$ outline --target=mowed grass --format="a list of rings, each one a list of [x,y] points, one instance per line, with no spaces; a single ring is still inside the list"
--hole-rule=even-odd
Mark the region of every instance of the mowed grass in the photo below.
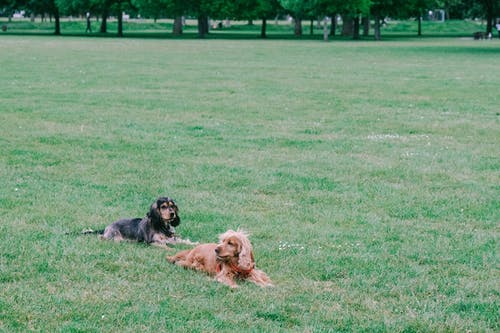
[[[351,331],[382,332],[493,332],[499,330],[499,283],[498,222],[500,218],[500,109],[498,64],[499,40],[436,39],[363,42],[99,39],[1,36],[0,146],[0,331],[91,332],[171,331],[176,332],[331,332]],[[186,239],[212,243],[223,230],[241,228],[250,231],[258,267],[270,274],[276,287],[263,289],[246,282],[234,291],[204,275],[167,264],[168,251],[139,244],[106,242],[93,235],[79,235],[84,228],[101,229],[120,217],[144,216],[151,202],[159,195],[173,196],[180,207],[182,222],[177,231]]]

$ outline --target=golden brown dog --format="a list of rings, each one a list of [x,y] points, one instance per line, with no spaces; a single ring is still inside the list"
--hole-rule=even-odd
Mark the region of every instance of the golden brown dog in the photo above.
[[[264,272],[255,268],[255,264],[252,246],[246,233],[240,230],[237,231],[230,230],[220,235],[218,244],[213,243],[203,244],[199,245],[192,249],[180,252],[173,256],[167,257],[168,261],[183,267],[203,271],[215,276],[216,280],[233,288],[237,287],[235,280],[236,278],[248,280],[262,287],[268,286],[272,286],[272,282]]]

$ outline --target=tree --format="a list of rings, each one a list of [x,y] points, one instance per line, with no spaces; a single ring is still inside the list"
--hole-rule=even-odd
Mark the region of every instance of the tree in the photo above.
[[[100,11],[102,16],[101,27],[100,32],[103,33],[107,32],[106,22],[110,14],[114,14],[117,18],[117,37],[123,37],[123,14],[124,10],[136,8],[130,0],[91,0],[96,2],[96,7]]]
[[[52,18],[53,16],[55,21],[54,32],[55,35],[61,35],[60,20],[59,0],[29,0],[26,5],[29,9],[35,12],[40,13],[48,13]]]
[[[495,17],[496,15],[500,15],[500,0],[479,0],[482,5],[484,9],[485,16],[487,23],[487,27],[486,32],[488,33],[492,33],[492,29],[494,24]]]
[[[132,0],[133,5],[139,9],[142,17],[153,18],[155,22],[161,16],[166,14],[165,9],[168,5],[168,2],[160,0]]]
[[[172,33],[175,35],[180,35],[183,31],[183,22],[182,17],[191,13],[196,12],[197,1],[173,0],[132,0],[132,4],[139,9],[140,14],[145,17],[152,18],[156,21],[159,17],[170,17],[174,18],[174,21]]]
[[[271,16],[275,16],[278,11],[282,8],[278,0],[257,0],[255,8],[255,16],[261,18],[262,22],[261,31],[261,35],[260,33],[261,38],[266,38],[267,19],[271,17]]]
[[[417,35],[420,36],[422,35],[422,19],[424,12],[430,9],[433,9],[437,7],[441,8],[444,7],[436,3],[436,0],[414,0],[409,2],[402,12],[398,13],[398,17],[406,17],[410,15],[415,15],[417,18],[418,26],[417,31]]]
[[[463,19],[467,17],[466,14],[470,5],[467,3],[472,0],[437,0],[435,8],[439,8],[445,10],[447,20],[448,19],[452,18],[459,19]]]
[[[198,20],[198,36],[203,39],[209,32],[209,17],[222,19],[223,18],[234,16],[235,0],[190,0],[186,1],[188,10],[189,13],[194,16],[197,16]]]
[[[107,19],[109,16],[111,11],[111,7],[113,3],[113,0],[92,0],[95,1],[96,9],[97,12],[100,13],[101,17],[101,21],[100,30],[101,33],[107,33]]]
[[[59,8],[57,4],[56,0],[48,0],[48,12],[53,15],[55,22],[55,28],[54,33],[55,35],[59,35],[61,34],[60,21],[60,15]]]
[[[185,5],[185,1],[181,0],[166,0],[166,13],[174,17],[173,34],[176,35],[181,35],[183,31],[183,20],[182,16],[186,14],[188,9]]]
[[[409,0],[411,1],[403,0],[372,0],[372,4],[370,10],[371,15],[374,20],[374,34],[375,40],[381,40],[381,33],[380,29],[382,20],[387,16],[396,17],[405,17],[409,13],[411,8],[419,7],[414,3],[419,2],[423,2],[427,0]]]
[[[353,27],[351,32],[344,31],[344,35],[348,33],[352,35],[353,39],[359,39],[359,22],[360,16],[364,15],[368,15],[370,8],[370,0],[355,0],[343,2],[339,4],[339,12],[342,16],[343,21],[345,25]]]
[[[214,12],[216,5],[219,0],[186,0],[184,3],[185,8],[190,15],[197,17],[198,25],[198,34],[199,38],[204,38],[209,32],[209,18],[210,14]]]
[[[336,19],[340,12],[342,11],[343,5],[346,2],[343,0],[316,0],[316,9],[320,15],[324,15],[330,17],[331,17],[331,22],[330,35],[335,36],[336,31],[337,19]]]
[[[18,5],[18,1],[14,0],[0,0],[0,9],[4,11],[3,12],[8,14],[9,21],[11,21],[13,15],[15,10],[21,7]]]
[[[313,7],[315,1],[311,0],[279,0],[282,7],[291,15],[294,20],[294,33],[297,37],[302,35],[302,21],[309,13]]]
[[[88,0],[57,0],[57,1],[61,15],[82,15],[89,11],[90,9],[90,1]],[[38,13],[36,14],[40,14],[42,13]]]
[[[240,20],[247,20],[250,22],[255,18],[260,18],[262,22],[260,37],[264,38],[266,37],[267,19],[271,17],[274,17],[281,7],[278,0],[235,0],[230,3],[230,6],[227,6],[225,13],[228,17]]]
[[[9,13],[9,21],[15,9],[25,9],[33,13],[42,15],[46,13],[53,17],[55,21],[54,32],[55,35],[61,35],[60,21],[60,17],[59,0],[0,0],[0,6],[5,6],[5,7]]]

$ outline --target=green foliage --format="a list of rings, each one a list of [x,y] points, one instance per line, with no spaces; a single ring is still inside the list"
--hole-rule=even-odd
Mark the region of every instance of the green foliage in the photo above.
[[[145,331],[201,332],[328,332],[332,331],[409,332],[495,332],[499,330],[497,229],[500,218],[498,77],[493,59],[499,51],[498,42],[451,38],[403,39],[397,41],[320,43],[316,41],[161,40],[57,37],[0,36],[3,85],[0,91],[0,305],[0,331],[90,332]],[[212,242],[225,229],[242,227],[250,231],[258,267],[267,272],[277,286],[263,290],[247,282],[234,291],[201,274],[169,265],[164,250],[139,244],[106,242],[93,235],[79,235],[84,228],[100,229],[119,217],[143,216],[151,202],[161,194],[176,198],[183,221],[177,232],[193,241]]]

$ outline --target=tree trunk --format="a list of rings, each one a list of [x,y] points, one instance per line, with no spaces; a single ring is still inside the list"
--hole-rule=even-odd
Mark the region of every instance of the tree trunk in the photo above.
[[[330,34],[333,38],[336,34],[337,22],[337,16],[336,14],[332,14],[331,17],[331,21]]]
[[[358,16],[354,16],[356,17],[353,17],[353,39],[355,40],[359,40],[360,38],[360,33],[359,35],[360,27],[360,21]]]
[[[182,20],[182,16],[176,16],[174,20],[173,31],[173,35],[177,36],[181,35],[183,31]]]
[[[106,9],[102,14],[101,18],[100,33],[106,33],[107,31],[107,22],[108,12]]]
[[[54,34],[57,35],[61,35],[60,20],[59,10],[56,6],[54,13],[55,21],[55,30]]]
[[[260,37],[262,38],[266,38],[266,34],[267,22],[266,18],[263,18],[262,21],[261,32]]]
[[[119,4],[119,6],[118,10],[119,10],[117,18],[118,20],[118,29],[117,33],[118,37],[123,37],[123,13],[121,9],[121,4]]]
[[[375,15],[374,20],[374,36],[375,40],[379,40],[381,39],[380,24],[380,19],[378,15]]]
[[[495,1],[485,1],[486,17],[487,25],[486,32],[488,33],[492,33],[492,31],[494,20],[495,15],[494,14],[494,6],[493,2]]]
[[[310,35],[313,35],[314,33],[314,21],[312,18],[310,21]]]
[[[370,25],[370,17],[364,17],[362,18],[363,32],[363,36],[367,37],[369,35]]]
[[[205,37],[208,33],[208,16],[204,14],[200,14],[198,17],[198,34],[199,38],[205,38]]]
[[[302,18],[300,17],[295,17],[294,20],[294,35],[297,36],[302,36]]]
[[[342,36],[353,36],[353,24],[354,22],[352,18],[348,15],[343,15],[342,18],[343,25],[342,26]]]
[[[421,36],[422,34],[422,15],[419,15],[418,20],[418,36]]]

